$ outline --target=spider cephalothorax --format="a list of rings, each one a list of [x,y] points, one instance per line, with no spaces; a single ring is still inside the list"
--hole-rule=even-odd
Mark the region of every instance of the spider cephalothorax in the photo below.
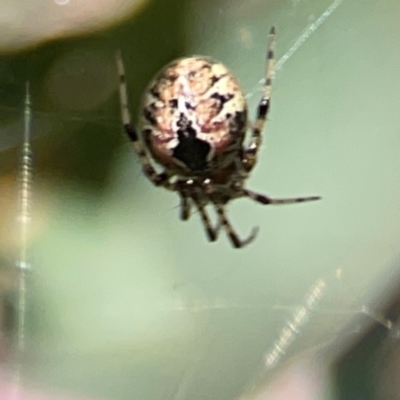
[[[257,120],[253,126],[249,145],[245,146],[244,141],[248,125],[246,100],[236,79],[224,65],[210,58],[199,56],[179,59],[169,64],[159,72],[149,85],[144,95],[140,121],[142,138],[133,126],[128,109],[125,73],[121,55],[117,53],[117,63],[120,80],[120,99],[124,126],[142,163],[145,175],[156,185],[178,192],[181,199],[181,219],[186,220],[190,217],[190,207],[192,203],[198,209],[210,241],[216,241],[221,226],[225,229],[234,247],[242,247],[254,239],[256,232],[255,228],[247,239],[241,241],[227,219],[225,206],[230,200],[240,197],[248,197],[262,204],[285,204],[317,200],[317,196],[288,199],[275,199],[247,190],[244,184],[256,162],[256,158],[262,139],[261,134],[269,108],[274,60],[274,44],[275,30],[271,28],[267,55],[267,64],[264,93],[258,108]],[[215,207],[218,218],[217,226],[213,227],[205,208],[210,202]],[[159,174],[152,165],[149,155],[165,169]]]

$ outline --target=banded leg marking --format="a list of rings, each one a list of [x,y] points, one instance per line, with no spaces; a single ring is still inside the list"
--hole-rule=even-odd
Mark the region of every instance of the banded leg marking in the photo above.
[[[121,52],[117,51],[115,56],[119,80],[119,95],[122,121],[125,131],[132,143],[135,151],[139,158],[142,165],[142,170],[151,182],[157,186],[161,185],[168,189],[172,190],[172,187],[169,181],[170,176],[166,172],[158,173],[153,167],[144,147],[143,143],[138,134],[137,130],[132,122],[129,110],[128,94],[126,80],[125,70]]]
[[[269,34],[269,37],[267,49],[265,80],[263,96],[258,106],[257,118],[252,129],[252,134],[251,141],[248,147],[245,151],[244,167],[247,172],[251,171],[255,165],[257,154],[260,148],[262,141],[262,133],[267,117],[269,111],[272,88],[272,82],[274,71],[275,60],[274,56],[275,44],[275,28],[271,27]]]
[[[265,195],[259,194],[246,189],[244,189],[243,192],[244,196],[248,197],[255,201],[265,205],[273,204],[274,205],[281,205],[298,203],[312,201],[316,201],[322,198],[319,196],[298,197],[294,198],[271,198]]]

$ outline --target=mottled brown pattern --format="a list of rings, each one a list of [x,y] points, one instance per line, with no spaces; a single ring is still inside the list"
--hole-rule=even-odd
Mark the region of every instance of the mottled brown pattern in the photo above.
[[[222,168],[231,161],[233,144],[239,152],[243,141],[245,133],[245,129],[236,129],[234,117],[237,113],[246,113],[246,104],[244,96],[237,81],[226,67],[211,59],[199,57],[183,58],[174,62],[161,71],[151,83],[146,93],[143,104],[145,109],[152,114],[157,123],[153,125],[143,118],[142,123],[145,129],[152,128],[151,133],[147,133],[150,145],[149,149],[155,159],[161,164],[171,166],[185,174],[191,173],[179,160],[171,159],[173,150],[178,143],[177,124],[183,113],[196,133],[196,137],[209,143],[212,149],[212,156],[209,161],[210,168],[217,169],[220,162]],[[212,98],[213,93],[230,98],[229,101],[223,102],[216,98]],[[226,151],[228,160],[223,159]],[[156,97],[151,93],[158,93]]]

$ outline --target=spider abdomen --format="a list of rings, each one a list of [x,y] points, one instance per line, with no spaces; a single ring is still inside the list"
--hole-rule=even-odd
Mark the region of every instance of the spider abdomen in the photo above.
[[[141,120],[143,136],[149,151],[155,160],[168,169],[184,175],[201,174],[226,167],[240,154],[247,124],[247,107],[245,98],[237,81],[229,70],[222,64],[212,59],[198,56],[176,60],[160,71],[150,84],[144,96]]]

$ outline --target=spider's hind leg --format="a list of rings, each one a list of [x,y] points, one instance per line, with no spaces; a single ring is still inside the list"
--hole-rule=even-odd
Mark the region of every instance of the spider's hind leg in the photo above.
[[[256,164],[257,154],[261,146],[262,140],[262,132],[266,121],[270,106],[270,102],[275,61],[274,57],[275,41],[275,28],[271,27],[269,34],[269,39],[267,49],[266,62],[265,81],[264,85],[263,96],[258,106],[257,114],[257,118],[252,128],[252,135],[250,143],[244,154],[243,165],[246,171],[250,172]]]
[[[243,195],[250,198],[255,201],[260,203],[264,205],[274,204],[275,205],[280,205],[298,203],[302,202],[315,201],[322,198],[319,196],[298,197],[294,198],[273,198],[257,193],[251,191],[246,189],[243,190]]]
[[[124,64],[122,58],[121,52],[119,50],[115,55],[119,80],[119,93],[121,112],[122,120],[125,131],[132,143],[135,151],[137,154],[141,162],[143,172],[151,182],[157,186],[162,186],[168,189],[172,190],[172,187],[169,181],[170,175],[165,172],[158,173],[153,166],[147,154],[142,141],[135,127],[132,122],[129,110],[128,97],[126,79]]]

